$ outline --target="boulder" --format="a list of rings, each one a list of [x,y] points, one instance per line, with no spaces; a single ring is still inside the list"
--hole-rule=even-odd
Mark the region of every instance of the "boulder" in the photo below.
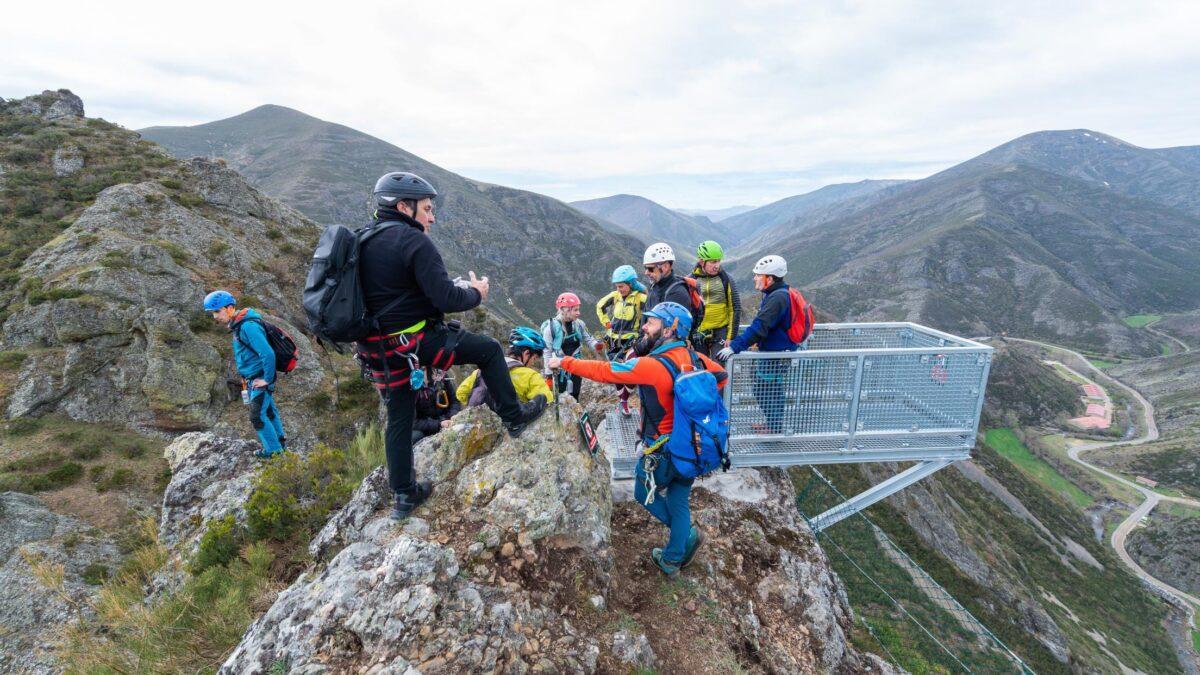
[[[83,153],[79,147],[74,145],[66,145],[57,149],[52,157],[52,167],[56,176],[61,177],[69,176],[79,171],[84,165],[84,157]]]
[[[574,423],[556,424],[552,415],[544,415],[517,440],[499,432],[500,421],[488,410],[476,407],[458,415],[452,428],[418,445],[423,471],[440,481],[435,495],[400,528],[390,522],[386,506],[390,505],[382,471],[374,472],[314,542],[313,557],[330,559],[299,578],[247,632],[220,671],[226,673],[261,671],[283,662],[292,672],[340,671],[419,672],[519,672],[538,667],[555,672],[590,672],[596,669],[601,647],[597,639],[580,631],[555,600],[565,594],[592,596],[607,586],[612,562],[607,540],[610,505],[608,464],[582,453]],[[578,406],[563,412],[578,417]]]
[[[238,523],[246,523],[244,505],[251,492],[253,478],[261,463],[252,454],[260,448],[257,442],[219,437],[209,433],[188,433],[179,437],[165,449],[164,456],[172,466],[172,478],[164,493],[158,534],[160,543],[185,558],[194,553],[199,539],[211,521],[232,514]]]
[[[0,649],[0,673],[51,673],[62,672],[52,653],[58,636],[56,629],[68,622],[91,613],[89,602],[95,596],[99,582],[119,566],[120,554],[115,545],[78,520],[51,512],[37,497],[13,492],[0,493]]]

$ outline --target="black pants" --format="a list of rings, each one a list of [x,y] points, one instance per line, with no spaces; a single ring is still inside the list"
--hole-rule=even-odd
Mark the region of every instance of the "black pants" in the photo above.
[[[571,395],[578,401],[580,396],[582,381],[582,377],[578,375],[570,375],[567,377],[560,376],[556,378],[556,393],[560,394],[566,391],[569,383],[571,390]]]
[[[506,423],[516,423],[520,415],[519,403],[500,344],[492,338],[470,333],[464,330],[454,350],[455,364],[474,364],[480,368],[482,376],[497,404],[496,411]],[[415,478],[413,466],[412,437],[416,393],[407,384],[392,390],[387,402],[388,421],[385,436],[385,445],[389,482],[392,491],[408,493],[414,488]],[[416,353],[422,364],[430,364],[440,348],[445,345],[450,333],[445,327],[427,332]]]

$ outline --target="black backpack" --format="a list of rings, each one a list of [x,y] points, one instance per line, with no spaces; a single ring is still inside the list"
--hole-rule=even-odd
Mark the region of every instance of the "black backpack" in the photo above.
[[[358,269],[361,247],[371,237],[396,224],[390,222],[354,230],[335,224],[326,227],[315,250],[303,295],[303,305],[311,330],[320,340],[333,344],[357,342],[367,337],[374,329],[375,318],[368,315]],[[384,307],[379,315],[391,308]]]
[[[236,331],[238,341],[249,349],[250,345],[241,337],[241,327],[244,323],[251,322],[257,323],[262,326],[268,343],[275,355],[275,368],[277,372],[288,373],[295,369],[298,361],[298,348],[294,340],[285,332],[273,323],[254,317],[247,317],[238,323]]]

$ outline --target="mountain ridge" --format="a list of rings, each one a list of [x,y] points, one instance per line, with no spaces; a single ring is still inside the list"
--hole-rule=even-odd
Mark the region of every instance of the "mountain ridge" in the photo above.
[[[514,322],[535,323],[554,311],[548,299],[569,288],[591,302],[607,291],[611,269],[642,253],[642,244],[632,236],[615,232],[562,202],[538,194],[474,180],[449,171],[392,144],[340,124],[328,122],[287,107],[268,104],[229,118],[190,127],[150,127],[141,131],[143,137],[161,144],[176,157],[205,156],[223,158],[256,186],[319,222],[364,223],[370,218],[370,190],[378,176],[393,170],[413,171],[430,181],[440,191],[435,203],[439,220],[430,231],[453,274],[473,271],[491,278],[493,299],[488,309]]]

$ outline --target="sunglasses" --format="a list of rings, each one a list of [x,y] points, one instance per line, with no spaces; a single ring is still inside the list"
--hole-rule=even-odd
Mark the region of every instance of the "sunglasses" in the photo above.
[[[657,265],[648,265],[643,268],[647,272],[652,272],[657,271],[658,267]]]

